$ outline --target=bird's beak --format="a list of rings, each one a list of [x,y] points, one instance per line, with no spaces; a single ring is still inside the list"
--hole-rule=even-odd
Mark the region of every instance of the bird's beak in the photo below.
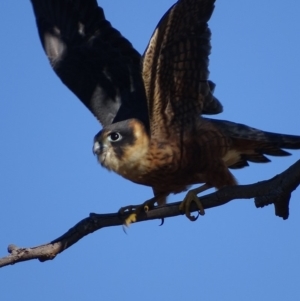
[[[107,149],[108,147],[106,143],[102,144],[101,142],[97,141],[95,141],[93,147],[93,151],[94,155],[97,155],[98,162],[103,166],[105,161]]]
[[[99,155],[97,156],[101,155],[105,147],[103,146],[105,145],[103,145],[97,141],[95,143],[94,141],[93,150],[93,154],[95,155]]]

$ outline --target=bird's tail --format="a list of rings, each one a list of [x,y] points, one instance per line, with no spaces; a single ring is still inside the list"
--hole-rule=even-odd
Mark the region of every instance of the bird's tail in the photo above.
[[[234,169],[241,168],[249,165],[248,162],[261,163],[271,162],[265,155],[276,156],[287,156],[291,154],[283,149],[300,149],[300,136],[274,133],[262,131],[245,125],[222,120],[209,119],[216,127],[232,140],[232,151],[234,155],[231,162],[229,162],[228,167]]]
[[[286,156],[291,154],[283,149],[300,149],[300,136],[293,135],[289,135],[267,132],[252,128],[245,125],[221,120],[216,120],[210,119],[211,122],[222,132],[231,139],[232,143],[231,148],[225,158],[226,164],[229,168],[234,169],[241,168],[249,165],[248,162],[263,163],[271,161],[264,155],[279,156]],[[287,219],[289,215],[289,195],[286,199],[274,200],[275,214],[283,219]]]

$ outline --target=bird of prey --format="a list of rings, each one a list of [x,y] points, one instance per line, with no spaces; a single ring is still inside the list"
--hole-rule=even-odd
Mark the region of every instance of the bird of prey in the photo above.
[[[191,185],[202,183],[199,188],[189,190],[180,208],[190,220],[194,220],[189,211],[191,202],[195,202],[198,206],[200,214],[204,214],[203,208],[197,196],[201,192],[212,187],[219,189],[225,186],[238,184],[229,169],[235,169],[247,166],[249,162],[264,163],[270,160],[264,155],[279,156],[290,155],[283,149],[300,149],[300,136],[286,135],[266,132],[240,124],[227,121],[204,118],[202,114],[219,114],[222,110],[222,104],[213,96],[215,84],[209,80],[208,59],[211,48],[210,42],[211,34],[207,24],[213,12],[215,0],[178,0],[165,14],[156,27],[143,56],[136,51],[128,40],[123,37],[106,19],[102,8],[98,6],[96,0],[31,0],[33,7],[41,42],[53,69],[67,87],[74,93],[102,124],[103,129],[95,136],[93,150],[102,166],[136,183],[153,187],[154,198],[145,202],[142,206],[132,209],[136,213],[144,209],[151,209],[155,203],[159,205],[165,204],[167,195],[188,190]],[[288,212],[284,210],[280,213],[283,218],[287,218]]]

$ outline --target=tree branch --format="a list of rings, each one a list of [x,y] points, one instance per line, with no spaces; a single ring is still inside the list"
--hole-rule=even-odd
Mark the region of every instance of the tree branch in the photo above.
[[[300,185],[300,159],[296,163],[280,174],[268,180],[248,185],[242,185],[230,187],[226,187],[215,192],[204,196],[200,198],[204,208],[207,209],[223,205],[234,199],[248,199],[255,198],[255,204],[257,209],[273,203],[275,207],[275,215],[287,220],[289,213],[289,204],[291,193]],[[9,255],[0,259],[0,267],[2,267],[24,261],[36,259],[42,262],[47,260],[54,259],[57,255],[65,250],[87,235],[102,228],[122,225],[124,220],[128,214],[124,214],[121,218],[118,213],[106,214],[99,214],[91,213],[90,216],[82,220],[60,237],[46,244],[30,248],[21,248],[14,245],[9,245],[8,248]],[[163,219],[180,215],[183,213],[179,211],[179,206],[180,202],[176,202],[161,207],[157,207],[147,212],[142,213],[137,216],[136,222],[139,222],[156,219]],[[191,212],[197,211],[197,207],[193,203],[191,206]]]

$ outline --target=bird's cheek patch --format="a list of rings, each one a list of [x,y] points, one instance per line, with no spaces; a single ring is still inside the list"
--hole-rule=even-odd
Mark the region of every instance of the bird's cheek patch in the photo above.
[[[115,147],[114,148],[114,152],[116,157],[120,160],[122,160],[122,159],[124,156],[124,151],[123,147],[119,146]]]
[[[110,150],[108,150],[105,155],[104,161],[103,162],[103,166],[109,170],[114,170],[112,171],[118,172],[119,167],[119,163],[120,161],[116,156],[114,151]]]

